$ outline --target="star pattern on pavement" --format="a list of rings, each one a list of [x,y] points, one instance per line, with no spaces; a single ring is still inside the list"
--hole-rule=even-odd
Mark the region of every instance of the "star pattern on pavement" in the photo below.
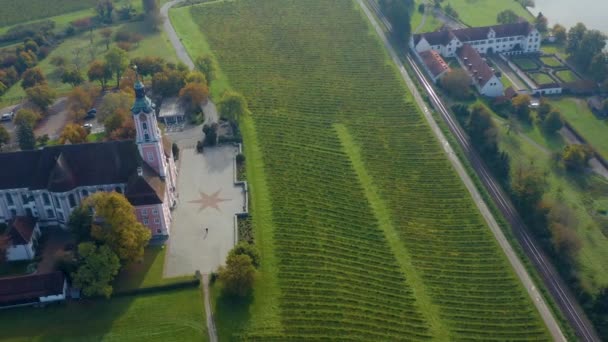
[[[214,208],[221,212],[221,210],[219,207],[219,203],[227,201],[231,201],[231,199],[220,198],[219,195],[222,189],[221,188],[214,193],[209,195],[199,190],[200,198],[195,200],[189,201],[188,203],[196,204],[200,205],[199,212],[207,208]]]

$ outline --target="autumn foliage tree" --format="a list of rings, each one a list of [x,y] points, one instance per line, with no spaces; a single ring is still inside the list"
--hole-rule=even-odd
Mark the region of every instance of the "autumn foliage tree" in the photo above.
[[[135,209],[122,194],[114,192],[99,192],[90,196],[84,201],[84,205],[92,208],[95,214],[91,228],[91,236],[100,243],[106,244],[118,257],[122,263],[127,263],[141,260],[143,258],[144,248],[148,243],[151,237],[150,231],[140,223],[135,215]]]
[[[65,126],[59,138],[59,143],[62,144],[70,143],[75,144],[82,143],[86,142],[88,134],[87,130],[79,124],[70,123]]]
[[[51,104],[55,101],[57,95],[55,91],[46,84],[42,84],[27,89],[26,93],[28,100],[38,107],[42,112],[46,112]]]
[[[471,95],[470,84],[471,86],[471,79],[465,71],[461,69],[454,69],[444,75],[440,82],[442,88],[446,90],[450,95],[457,99],[468,99]]]
[[[23,108],[18,111],[17,112],[13,121],[16,125],[28,124],[33,128],[42,117],[39,113],[35,111],[30,109]]]
[[[21,85],[23,89],[27,89],[33,87],[37,85],[46,84],[47,82],[45,77],[40,68],[36,67],[27,70],[23,73],[22,77],[22,81]]]
[[[237,120],[239,117],[248,113],[248,106],[245,98],[240,94],[236,92],[230,91],[226,91],[223,95],[218,105],[218,110],[221,116],[228,119],[233,120]]]
[[[103,61],[93,61],[89,66],[87,74],[89,81],[94,82],[99,82],[100,86],[101,86],[102,90],[105,90],[107,83],[112,77],[112,71],[109,67],[107,63]]]
[[[194,111],[198,108],[200,108],[201,103],[206,102],[208,98],[209,94],[209,89],[205,84],[192,82],[193,83],[188,83],[180,90],[179,94],[180,98],[184,103],[190,112]]]
[[[92,107],[96,97],[99,95],[99,89],[90,85],[86,87],[84,86],[79,86],[72,89],[68,96],[67,102],[67,106],[70,114],[73,120],[78,121],[83,120],[88,110]]]
[[[9,143],[10,141],[10,135],[9,133],[4,126],[0,126],[0,151],[2,151],[3,146]]]
[[[213,59],[210,55],[204,55],[198,57],[195,62],[197,69],[204,74],[208,84],[209,84],[215,79],[216,75],[216,71],[217,67]]]
[[[562,153],[562,160],[566,168],[571,171],[580,171],[587,167],[589,161],[593,155],[593,150],[587,145],[574,144],[572,145],[567,145],[564,149]]]

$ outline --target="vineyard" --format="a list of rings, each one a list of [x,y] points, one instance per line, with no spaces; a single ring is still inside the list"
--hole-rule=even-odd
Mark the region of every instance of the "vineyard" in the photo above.
[[[476,207],[419,112],[409,98],[392,65],[358,9],[350,0],[244,0],[192,6],[192,13],[231,84],[248,98],[257,141],[246,140],[247,151],[260,150],[268,199],[252,191],[254,206],[269,203],[272,218],[263,229],[272,231],[272,246],[264,245],[262,251],[271,249],[277,266],[266,268],[275,274],[279,289],[277,322],[256,322],[258,315],[252,315],[249,327],[237,333],[248,339],[273,340],[478,340],[550,340],[531,302],[497,246]],[[278,327],[274,329],[259,329],[260,325]],[[259,244],[270,240],[255,238]],[[248,181],[256,183],[248,173]]]
[[[25,1],[5,0],[0,0],[0,27],[21,23],[33,20],[46,18],[70,12],[91,8],[96,4],[96,0],[30,0]]]

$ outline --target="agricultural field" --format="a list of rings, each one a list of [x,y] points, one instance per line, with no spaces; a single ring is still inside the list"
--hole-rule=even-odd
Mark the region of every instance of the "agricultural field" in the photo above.
[[[517,2],[513,0],[450,0],[449,4],[456,10],[459,15],[459,19],[469,26],[488,26],[497,24],[497,14],[505,10],[512,10],[519,16],[531,21],[533,19],[531,14]]]
[[[359,9],[349,0],[242,0],[192,6],[191,14],[220,65],[227,83],[247,97],[252,115],[240,119],[248,160],[247,178],[251,185],[253,221],[256,241],[262,253],[262,267],[248,309],[230,317],[228,303],[216,300],[217,324],[222,339],[299,340],[325,339],[412,340],[550,340],[532,303],[500,251],[471,198],[445,156]],[[185,42],[189,50],[197,42]]]
[[[0,8],[3,8],[0,12],[0,27],[8,26],[34,20],[41,19],[66,13],[73,12],[89,8],[93,8],[97,1],[95,0],[54,0],[50,3],[45,0],[30,0],[26,1],[0,0]]]
[[[546,73],[542,72],[531,72],[527,74],[539,85],[553,83],[555,83],[555,80],[550,76]]]
[[[575,73],[570,70],[561,70],[556,72],[555,73],[555,74],[558,78],[564,82],[571,82],[576,81],[581,79],[575,74]]]
[[[0,311],[0,326],[3,341],[11,342],[34,341],[174,341],[206,341],[208,337],[205,322],[202,296],[199,287],[134,296],[118,297],[107,300],[89,300],[49,306],[41,309],[28,307]]]

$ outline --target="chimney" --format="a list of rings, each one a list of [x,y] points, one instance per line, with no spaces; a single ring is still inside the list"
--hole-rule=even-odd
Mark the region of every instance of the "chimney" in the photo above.
[[[143,175],[143,171],[142,167],[138,167],[137,169],[137,173],[139,177],[142,177]]]

